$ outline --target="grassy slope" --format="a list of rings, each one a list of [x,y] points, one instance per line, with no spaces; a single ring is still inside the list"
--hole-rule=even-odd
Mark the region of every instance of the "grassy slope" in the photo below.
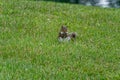
[[[1,7],[0,8],[0,80],[15,80],[19,79],[24,80],[62,80],[74,80],[72,79],[79,80],[106,80],[106,79],[111,80],[116,80],[120,79],[120,22],[120,9],[105,9],[94,7],[88,7],[77,5],[69,4],[65,4],[50,2],[25,1],[12,0],[5,0],[2,2],[0,2]],[[62,24],[68,25],[69,31],[76,31],[79,36],[75,42],[63,43],[59,43],[57,40],[58,30]]]

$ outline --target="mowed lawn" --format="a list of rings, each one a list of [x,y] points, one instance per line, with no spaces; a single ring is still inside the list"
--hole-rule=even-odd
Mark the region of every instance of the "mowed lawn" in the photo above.
[[[120,80],[120,9],[106,8],[95,7],[85,6],[73,4],[63,3],[47,2],[43,1],[9,0],[0,0],[0,80]],[[77,41],[73,41],[61,43],[57,40],[59,30],[62,25],[68,26],[69,32],[77,32],[78,36],[76,40]]]

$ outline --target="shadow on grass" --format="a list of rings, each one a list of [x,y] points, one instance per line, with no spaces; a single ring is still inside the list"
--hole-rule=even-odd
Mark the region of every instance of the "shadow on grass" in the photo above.
[[[104,5],[97,5],[100,3],[98,1],[90,0],[86,1],[82,0],[84,1],[81,0],[79,3],[79,0],[71,0],[73,1],[67,0],[32,0],[35,1],[50,1],[54,2],[65,3],[76,4],[89,5],[94,6],[98,6],[102,7],[106,6],[110,8],[112,7],[113,8],[120,8],[120,0],[117,1],[113,3],[112,1],[108,1],[109,4],[107,5],[102,4]]]
[[[78,1],[71,2],[68,0],[32,0],[35,1],[48,1],[55,2],[64,3],[77,4],[78,4]]]

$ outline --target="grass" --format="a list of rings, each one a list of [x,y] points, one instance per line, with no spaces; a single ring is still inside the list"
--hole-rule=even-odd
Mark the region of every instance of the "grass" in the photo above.
[[[8,0],[0,1],[0,80],[119,80],[120,78],[120,13],[120,9],[107,8],[91,7],[84,6],[71,4],[60,3],[50,2],[38,1],[34,1]],[[77,32],[78,36],[75,42],[59,43],[57,39],[59,29],[63,24],[68,26],[69,31]]]

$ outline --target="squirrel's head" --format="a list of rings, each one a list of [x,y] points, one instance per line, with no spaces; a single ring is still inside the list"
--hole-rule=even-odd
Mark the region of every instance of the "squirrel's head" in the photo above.
[[[62,26],[61,28],[61,32],[67,32],[67,27],[66,26]]]
[[[59,37],[64,38],[66,38],[68,33],[67,31],[67,27],[66,26],[62,26],[59,33]]]

